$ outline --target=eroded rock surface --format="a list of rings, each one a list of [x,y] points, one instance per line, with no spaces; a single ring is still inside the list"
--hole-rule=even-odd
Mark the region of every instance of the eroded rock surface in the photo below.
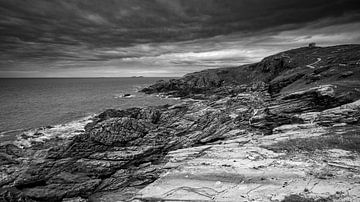
[[[360,104],[360,66],[356,63],[360,58],[360,45],[349,45],[323,48],[302,48],[288,51],[266,58],[259,63],[238,67],[209,70],[191,74],[180,79],[160,82],[143,90],[147,93],[160,93],[185,98],[178,104],[153,107],[107,110],[94,118],[81,133],[64,140],[55,138],[40,142],[41,138],[27,139],[32,145],[25,146],[8,143],[0,145],[0,200],[7,201],[163,201],[169,200],[216,201],[278,201],[296,199],[350,201],[360,200],[359,152],[360,138],[359,134]],[[320,62],[312,64],[320,58]]]

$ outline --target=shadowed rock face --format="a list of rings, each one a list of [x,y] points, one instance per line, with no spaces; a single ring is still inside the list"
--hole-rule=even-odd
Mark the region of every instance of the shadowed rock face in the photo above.
[[[359,155],[352,145],[347,142],[342,145],[334,144],[337,135],[352,134],[344,139],[357,141],[354,131],[358,133],[360,88],[360,45],[348,45],[323,48],[302,48],[288,51],[266,58],[258,63],[239,67],[216,69],[193,73],[179,79],[160,82],[142,90],[147,93],[160,93],[194,99],[184,99],[180,104],[120,110],[107,110],[95,117],[82,134],[66,140],[53,139],[43,144],[33,143],[34,147],[20,148],[13,144],[1,144],[0,149],[0,199],[6,201],[83,201],[89,199],[94,201],[149,200],[213,200],[222,201],[277,200],[288,199],[292,197],[342,199],[356,200],[359,195],[354,193],[360,188],[356,183],[357,174],[347,167],[359,161]],[[325,142],[320,150],[302,152],[303,146],[299,145],[294,155],[294,147],[286,148],[287,145],[302,144],[301,139],[313,138],[311,142]],[[316,186],[313,181],[325,188],[327,182],[332,190],[328,195],[316,189],[305,191],[306,183]],[[322,181],[318,176],[327,169],[339,177],[333,181]],[[342,149],[348,160],[335,163],[334,149]],[[337,194],[336,187],[340,183],[352,190],[348,196]],[[355,182],[346,181],[351,174]],[[334,163],[322,165],[323,160]],[[314,68],[309,68],[308,64],[313,64]],[[289,196],[294,193],[301,195]]]

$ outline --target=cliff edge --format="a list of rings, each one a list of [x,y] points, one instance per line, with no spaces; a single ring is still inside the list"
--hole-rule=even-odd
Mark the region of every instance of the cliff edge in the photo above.
[[[0,200],[5,201],[355,201],[360,200],[360,125],[360,45],[343,45],[330,47],[311,47],[295,49],[264,58],[261,62],[237,67],[207,70],[190,74],[178,79],[159,82],[143,90],[146,94],[157,93],[184,98],[180,104],[121,110],[108,110],[96,116],[92,122],[85,127],[85,132],[70,138],[35,141],[28,147],[17,144],[1,144],[0,149]]]

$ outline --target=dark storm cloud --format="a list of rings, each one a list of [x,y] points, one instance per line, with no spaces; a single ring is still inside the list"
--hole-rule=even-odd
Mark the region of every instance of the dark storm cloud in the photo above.
[[[80,66],[87,66],[92,61],[101,66],[101,61],[108,61],[116,59],[145,59],[151,57],[160,57],[164,54],[181,52],[184,46],[188,47],[187,51],[194,52],[197,58],[202,56],[195,53],[205,46],[207,54],[220,49],[211,50],[210,45],[197,43],[196,41],[218,36],[226,36],[234,34],[242,38],[274,34],[303,28],[307,32],[332,26],[355,23],[360,21],[358,0],[212,0],[51,0],[0,0],[0,70],[10,70],[19,64],[24,64],[43,66],[65,67],[76,62]],[[276,41],[276,39],[259,37],[263,40]],[[182,60],[176,60],[168,63],[179,64]],[[221,58],[210,64],[218,65]],[[185,65],[195,62],[183,60]],[[150,47],[141,45],[151,43]],[[156,46],[159,42],[161,47]]]
[[[251,32],[281,25],[290,25],[299,26],[299,23],[306,23],[320,18],[340,16],[346,13],[359,11],[356,0],[261,0],[93,0],[89,1],[83,0],[59,0],[55,1],[41,0],[2,0],[1,5],[1,19],[2,39],[4,43],[13,41],[13,37],[26,41],[49,43],[54,42],[62,44],[70,44],[87,43],[98,46],[126,45],[130,43],[185,40],[230,33],[236,31]],[[348,19],[348,21],[358,20],[358,16]]]

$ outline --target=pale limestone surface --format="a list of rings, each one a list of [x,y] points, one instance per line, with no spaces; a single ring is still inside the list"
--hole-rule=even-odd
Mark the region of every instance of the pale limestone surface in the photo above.
[[[304,197],[316,199],[323,198],[330,198],[335,201],[360,201],[360,155],[353,152],[340,149],[333,149],[321,151],[316,151],[313,155],[309,155],[305,152],[293,156],[283,153],[278,153],[264,148],[264,146],[271,145],[279,141],[320,136],[328,132],[329,128],[313,123],[306,123],[302,124],[295,124],[283,125],[274,129],[274,134],[267,136],[245,134],[233,139],[219,142],[215,144],[177,150],[170,152],[166,157],[170,159],[164,168],[169,169],[158,180],[139,191],[135,199],[140,200],[189,201],[279,201],[292,194],[297,194]],[[317,117],[332,114],[343,117],[347,111],[358,107],[359,101],[332,109],[327,110],[321,113],[311,114]],[[348,110],[338,111],[344,108]],[[309,114],[303,114],[303,118]]]
[[[258,144],[249,143],[242,145],[234,143],[225,143],[220,145],[204,146],[176,151],[169,153],[170,161],[166,166],[170,170],[164,174],[156,181],[139,192],[137,198],[145,199],[154,198],[163,200],[198,201],[196,200],[211,201],[278,201],[291,194],[298,194],[315,199],[321,197],[326,197],[330,196],[339,197],[338,201],[355,201],[360,200],[360,186],[358,182],[360,179],[360,160],[359,156],[343,150],[330,150],[325,152],[319,157],[308,158],[300,155],[295,159],[288,159],[284,153],[275,153],[269,150],[261,148]],[[322,172],[331,172],[333,176],[329,179],[317,177],[313,174]],[[348,157],[352,155],[356,158],[354,159],[342,159],[338,157]],[[330,163],[325,163],[322,159],[327,159]],[[193,157],[200,153],[202,153],[200,157]]]

